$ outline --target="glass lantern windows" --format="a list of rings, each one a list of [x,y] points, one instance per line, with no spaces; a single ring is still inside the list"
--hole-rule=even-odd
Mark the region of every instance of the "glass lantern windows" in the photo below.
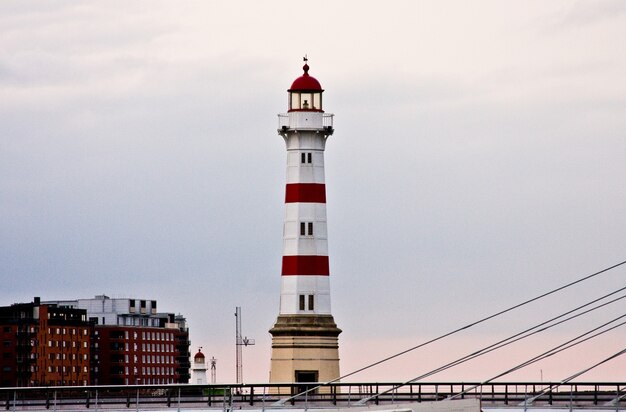
[[[290,111],[303,110],[318,111],[322,111],[322,97],[321,92],[300,92],[294,91],[289,93],[290,99],[290,106],[289,104]]]

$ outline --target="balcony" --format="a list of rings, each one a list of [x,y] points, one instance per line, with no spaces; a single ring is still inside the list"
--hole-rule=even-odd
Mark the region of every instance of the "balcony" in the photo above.
[[[117,332],[112,332],[110,335],[110,339],[113,340],[123,340],[125,337],[124,332],[119,332],[115,331]]]
[[[329,113],[311,112],[290,112],[290,113],[278,115],[278,129],[279,133],[288,130],[318,130],[322,129],[329,135],[333,133],[333,121],[334,115]]]
[[[120,343],[112,342],[110,346],[110,350],[113,351],[124,351],[125,347],[124,348],[124,344]]]

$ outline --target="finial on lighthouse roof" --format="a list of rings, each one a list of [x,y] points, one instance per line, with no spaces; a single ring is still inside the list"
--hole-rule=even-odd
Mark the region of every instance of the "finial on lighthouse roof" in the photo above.
[[[307,75],[308,77],[308,72],[309,68],[308,63],[308,58],[306,54],[305,55],[303,58],[303,60],[305,63],[303,67],[304,75]]]
[[[303,67],[304,74],[299,77],[292,83],[291,87],[288,91],[290,92],[295,91],[323,91],[321,85],[318,80],[308,74],[309,68],[307,54],[303,58],[305,63]]]

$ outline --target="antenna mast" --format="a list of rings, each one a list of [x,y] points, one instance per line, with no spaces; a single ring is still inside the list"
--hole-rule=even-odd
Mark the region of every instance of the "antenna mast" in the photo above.
[[[236,306],[235,318],[236,316],[236,383],[243,383],[243,375],[242,352],[242,346],[255,345],[255,340],[244,337],[242,339],[241,324],[241,308]]]
[[[216,360],[213,356],[210,360],[211,370],[211,383],[214,384],[216,383],[216,366],[217,358]]]

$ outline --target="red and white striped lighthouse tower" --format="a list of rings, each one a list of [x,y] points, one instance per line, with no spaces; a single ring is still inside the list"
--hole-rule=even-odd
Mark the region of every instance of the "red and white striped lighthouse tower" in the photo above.
[[[293,82],[289,91],[289,105],[287,114],[279,114],[279,133],[285,140],[287,152],[287,168],[280,307],[278,319],[270,332],[272,336],[272,350],[270,382],[324,382],[339,378],[338,336],[341,332],[331,314],[329,268],[327,237],[326,202],[324,167],[324,151],[327,138],[333,134],[333,115],[323,112],[322,97],[323,89],[318,81],[308,73],[309,67],[305,57],[304,73]]]

